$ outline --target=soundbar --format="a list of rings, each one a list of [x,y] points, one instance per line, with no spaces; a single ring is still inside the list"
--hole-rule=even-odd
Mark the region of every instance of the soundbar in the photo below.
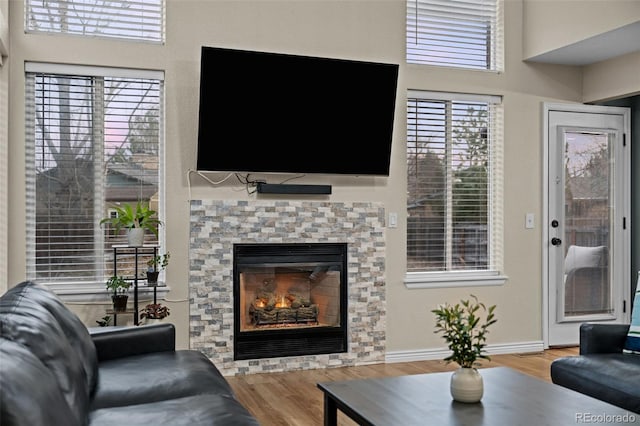
[[[331,185],[317,185],[295,184],[271,184],[259,182],[257,185],[257,192],[263,194],[332,194],[332,189]]]

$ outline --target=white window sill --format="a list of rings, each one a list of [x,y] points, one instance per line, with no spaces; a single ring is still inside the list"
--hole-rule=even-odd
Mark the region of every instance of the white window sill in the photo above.
[[[63,302],[97,302],[102,303],[111,302],[110,293],[106,290],[104,285],[78,284],[65,283],[63,284],[45,284],[45,286],[54,292]],[[153,298],[154,287],[150,287],[145,285],[139,285],[138,290],[138,299],[145,299]],[[167,285],[159,282],[159,286],[155,287],[157,299],[163,299],[168,293],[170,289]],[[133,300],[133,287],[128,293]]]
[[[468,271],[464,272],[451,272],[447,273],[437,272],[411,272],[406,274],[404,281],[405,286],[410,289],[439,288],[468,287],[491,286],[499,286],[504,285],[508,277],[496,271]]]

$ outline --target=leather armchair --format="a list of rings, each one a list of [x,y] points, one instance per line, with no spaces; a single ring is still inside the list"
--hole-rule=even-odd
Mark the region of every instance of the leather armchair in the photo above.
[[[580,355],[559,358],[551,363],[551,378],[554,383],[634,412],[640,414],[640,354],[624,353],[622,349],[629,329],[629,324],[585,323],[580,326]]]

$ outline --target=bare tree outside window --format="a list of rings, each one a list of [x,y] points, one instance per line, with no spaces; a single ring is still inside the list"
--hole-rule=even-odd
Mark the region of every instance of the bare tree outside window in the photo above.
[[[157,205],[159,200],[159,166],[162,81],[153,79],[119,78],[97,75],[93,73],[89,75],[63,75],[59,73],[27,72],[27,115],[26,119],[27,151],[27,274],[29,278],[47,282],[82,282],[93,283],[104,280],[105,272],[109,267],[108,250],[112,244],[124,241],[122,236],[98,226],[99,220],[109,215],[111,205],[142,200]],[[85,37],[105,37],[163,44],[165,37],[165,0],[25,0],[25,32],[54,33]]]
[[[120,38],[150,42],[164,42],[165,0],[25,0],[25,27],[27,32],[60,33],[91,37]]]
[[[33,85],[33,109],[30,114],[33,119],[32,135],[33,163],[27,168],[33,177],[29,192],[33,198],[35,210],[30,222],[35,226],[34,251],[27,256],[34,265],[32,269],[33,278],[45,281],[101,281],[106,269],[104,253],[113,243],[124,242],[124,237],[100,228],[99,219],[108,215],[109,205],[140,200],[149,201],[158,199],[159,165],[158,157],[161,81],[154,80],[45,74],[31,74],[27,80]]]

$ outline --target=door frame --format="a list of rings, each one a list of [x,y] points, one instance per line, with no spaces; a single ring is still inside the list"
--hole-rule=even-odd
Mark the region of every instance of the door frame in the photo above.
[[[549,263],[548,259],[550,244],[548,229],[550,225],[549,210],[549,190],[548,185],[550,172],[549,167],[549,111],[585,113],[618,114],[623,116],[624,133],[627,137],[626,143],[630,145],[630,109],[625,107],[617,107],[564,103],[542,102],[543,123],[542,136],[543,153],[542,160],[543,169],[542,178],[542,219],[541,223],[542,265],[542,334],[544,350],[549,348],[549,297]],[[624,321],[630,322],[630,310],[631,268],[630,245],[631,213],[630,209],[631,193],[630,189],[631,181],[631,154],[624,156],[624,166],[623,179],[628,185],[623,196],[623,215],[626,219],[626,232],[622,233],[623,244],[626,249],[623,254],[623,264],[628,266],[622,270],[622,279],[630,285],[623,287],[623,291],[629,290],[625,296],[627,310],[623,314]]]

